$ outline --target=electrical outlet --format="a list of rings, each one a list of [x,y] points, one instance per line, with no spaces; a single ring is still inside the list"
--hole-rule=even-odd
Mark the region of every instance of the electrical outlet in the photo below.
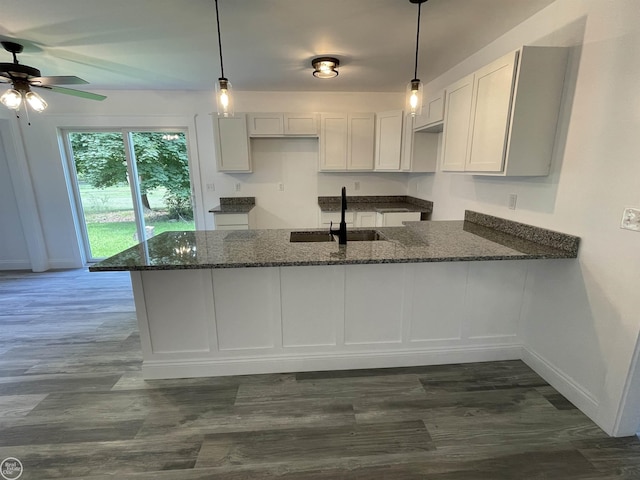
[[[215,191],[215,184],[213,183],[207,183],[206,186],[206,190],[209,191]]]
[[[621,224],[621,228],[634,231],[640,231],[640,208],[624,208]]]
[[[241,183],[236,183],[235,186],[235,191],[238,192],[241,190]]]
[[[278,184],[278,189],[279,191],[283,191],[285,190],[284,185],[285,184],[281,182],[279,183]]]
[[[517,194],[509,194],[508,207],[509,209],[514,210],[516,209],[517,199]]]
[[[354,183],[354,190],[356,191],[360,190],[360,183],[361,182],[357,181],[355,182]]]

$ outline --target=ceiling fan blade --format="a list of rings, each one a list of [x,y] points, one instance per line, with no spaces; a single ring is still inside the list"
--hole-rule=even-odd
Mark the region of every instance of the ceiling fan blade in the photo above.
[[[32,85],[35,87],[51,90],[55,92],[92,100],[101,101],[107,98],[106,96],[98,94],[61,87],[53,86],[46,86]]]
[[[35,77],[29,80],[32,85],[37,84],[38,86],[43,85],[69,85],[86,84],[90,83],[83,79],[76,76],[44,76],[40,77]]]

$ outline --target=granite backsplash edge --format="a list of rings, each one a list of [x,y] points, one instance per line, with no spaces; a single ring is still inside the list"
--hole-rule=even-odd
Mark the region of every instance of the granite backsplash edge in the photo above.
[[[577,256],[580,241],[579,237],[506,219],[465,209],[465,215],[464,220],[466,221],[533,242],[562,250],[571,254]]]

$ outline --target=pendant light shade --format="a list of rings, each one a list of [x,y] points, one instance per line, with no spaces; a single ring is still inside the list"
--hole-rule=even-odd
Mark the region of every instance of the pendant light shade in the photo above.
[[[10,89],[6,91],[0,97],[0,102],[8,108],[10,109],[17,110],[19,109],[22,103],[22,95],[16,89]]]
[[[230,117],[234,115],[233,101],[233,97],[231,93],[232,89],[231,83],[225,78],[219,78],[215,86],[217,110],[219,116]]]
[[[414,66],[414,76],[407,86],[406,103],[406,110],[408,114],[412,116],[421,115],[422,112],[423,94],[422,82],[417,78],[419,45],[420,31],[421,5],[428,0],[410,0],[411,3],[418,4],[417,31],[416,36],[415,61]]]
[[[216,84],[216,103],[218,116],[227,117],[232,117],[234,114],[233,101],[231,88],[231,84],[224,74],[222,47],[221,40],[220,23],[218,5],[218,0],[215,0],[216,13],[217,31],[218,38],[220,59],[221,75]]]

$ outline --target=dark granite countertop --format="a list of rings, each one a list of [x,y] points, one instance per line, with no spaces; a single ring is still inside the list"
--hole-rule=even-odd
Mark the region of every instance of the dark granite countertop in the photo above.
[[[249,213],[255,206],[255,197],[220,197],[220,205],[219,205],[209,210],[209,213],[220,214]]]
[[[397,263],[566,258],[576,258],[580,238],[468,211],[466,221],[443,221],[407,222],[406,227],[383,227],[377,228],[387,239],[383,241],[352,242],[340,247],[337,242],[290,243],[289,238],[291,230],[270,230],[166,232],[161,234],[90,267],[90,271],[120,271],[258,267],[317,265]]]
[[[425,217],[433,211],[433,202],[408,196],[400,195],[398,196],[347,196],[347,211],[364,212],[386,212],[390,211],[411,212],[420,212],[424,214],[422,219],[426,219]],[[339,212],[341,209],[341,197],[318,197],[318,204],[322,212]]]

